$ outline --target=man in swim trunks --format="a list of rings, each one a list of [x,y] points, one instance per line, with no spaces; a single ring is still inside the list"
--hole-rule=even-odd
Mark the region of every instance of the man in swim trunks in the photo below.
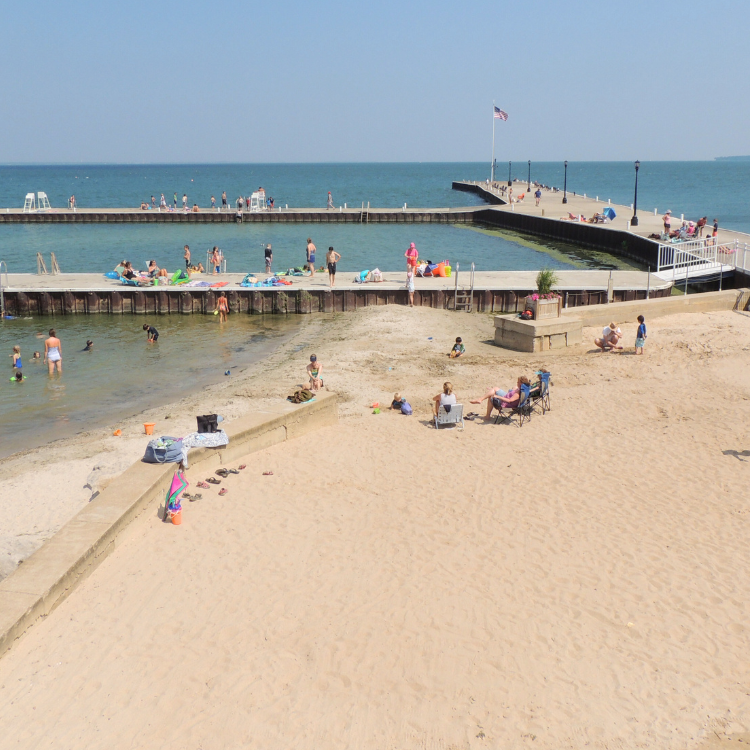
[[[322,364],[319,363],[315,354],[310,356],[310,363],[306,368],[309,378],[310,391],[317,391],[322,387],[323,383],[321,375],[322,373]]]
[[[191,253],[188,245],[184,245],[184,257],[186,268],[189,272],[190,267]]]
[[[272,273],[271,269],[272,265],[272,259],[273,257],[272,252],[272,248],[271,244],[267,244],[264,252],[265,260],[265,272],[270,275]]]
[[[154,343],[158,341],[159,333],[154,327],[148,324],[143,324],[143,330],[147,332],[147,339],[149,343],[154,342]]]
[[[312,242],[311,238],[307,238],[307,246],[306,248],[307,266],[313,276],[315,272],[315,257],[316,247]]]
[[[335,251],[333,247],[329,247],[328,253],[326,255],[326,260],[329,276],[330,287],[332,288],[335,283],[335,277],[337,269],[337,262],[341,259],[341,255]]]
[[[45,340],[45,349],[44,360],[48,365],[48,369],[50,377],[54,374],[55,368],[60,375],[62,371],[61,342],[56,336],[55,329],[49,329],[49,338]]]

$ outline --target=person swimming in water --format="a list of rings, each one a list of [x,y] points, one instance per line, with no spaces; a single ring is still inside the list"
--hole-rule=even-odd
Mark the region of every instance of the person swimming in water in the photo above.
[[[45,351],[44,360],[48,365],[49,375],[52,376],[57,368],[58,375],[62,373],[61,341],[57,338],[55,329],[49,329],[49,338],[45,340]]]

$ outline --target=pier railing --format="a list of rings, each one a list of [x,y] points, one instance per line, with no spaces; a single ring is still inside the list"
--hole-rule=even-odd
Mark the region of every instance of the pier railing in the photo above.
[[[662,279],[682,280],[719,275],[738,269],[745,271],[748,269],[750,244],[735,240],[720,242],[711,236],[701,239],[671,243],[658,243],[658,259],[656,272]]]

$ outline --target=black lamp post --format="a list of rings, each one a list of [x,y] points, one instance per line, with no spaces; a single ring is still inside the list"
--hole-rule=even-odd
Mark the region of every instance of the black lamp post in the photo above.
[[[511,161],[509,161],[509,171],[508,182],[508,186],[510,186],[512,185],[511,176]]]
[[[564,180],[564,196],[562,200],[562,204],[567,204],[568,200],[567,199],[567,169],[568,163],[566,159],[564,162],[565,173]]]
[[[638,177],[638,173],[640,165],[640,161],[636,159],[635,164],[635,181],[634,204],[634,213],[630,223],[631,223],[631,226],[638,226],[637,207],[637,197]]]
[[[530,167],[531,163],[529,159],[528,164],[528,179],[527,192],[530,192],[530,186],[531,188],[530,181]]]

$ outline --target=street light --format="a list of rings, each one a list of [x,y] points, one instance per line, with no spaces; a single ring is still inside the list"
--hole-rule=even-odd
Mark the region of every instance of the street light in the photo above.
[[[637,216],[637,197],[638,177],[638,173],[640,165],[640,161],[636,159],[635,164],[635,182],[634,205],[634,213],[630,223],[631,223],[631,226],[638,226],[639,222]]]
[[[509,188],[512,184],[511,177],[511,163],[509,160],[509,169],[508,184]]]
[[[527,192],[530,192],[530,186],[531,188],[530,181],[530,168],[531,162],[529,159],[528,164],[528,179]]]
[[[567,204],[568,200],[567,199],[567,171],[568,163],[566,159],[564,162],[565,173],[564,180],[564,196],[562,200],[562,204]]]

